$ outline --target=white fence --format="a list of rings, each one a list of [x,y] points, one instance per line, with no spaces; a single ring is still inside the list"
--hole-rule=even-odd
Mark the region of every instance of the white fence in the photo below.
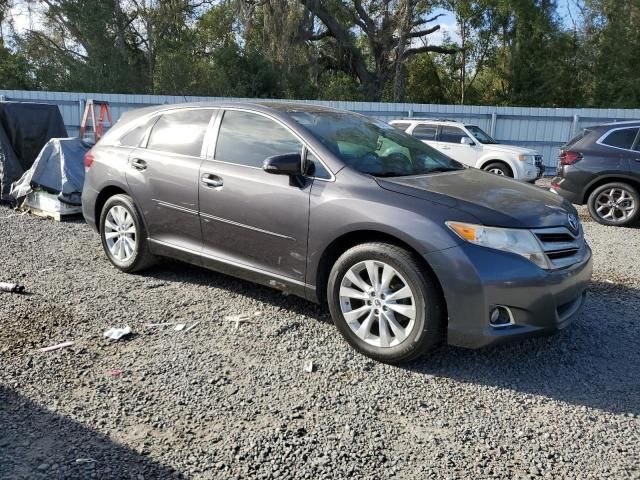
[[[408,117],[421,118],[445,118],[478,125],[499,141],[508,144],[532,148],[542,153],[547,167],[555,167],[560,146],[567,141],[583,128],[590,125],[634,119],[640,119],[640,109],[590,109],[471,106],[395,103],[350,102],[338,101],[299,101],[285,100],[289,102],[311,103],[354,111],[386,121]],[[114,122],[118,119],[122,112],[147,105],[220,100],[234,101],[256,100],[236,98],[117,94],[26,91],[0,90],[0,101],[38,102],[58,105],[70,136],[77,135],[86,100],[91,99],[109,102]]]

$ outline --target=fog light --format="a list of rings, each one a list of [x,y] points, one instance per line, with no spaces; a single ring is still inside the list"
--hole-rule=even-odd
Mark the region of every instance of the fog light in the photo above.
[[[513,316],[509,308],[504,306],[497,306],[491,310],[490,315],[490,325],[497,328],[508,326],[514,324]]]

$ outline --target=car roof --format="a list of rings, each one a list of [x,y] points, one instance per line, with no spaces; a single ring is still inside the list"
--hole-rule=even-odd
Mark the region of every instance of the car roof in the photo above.
[[[583,129],[587,130],[597,131],[601,133],[618,128],[627,128],[640,127],[640,120],[631,120],[629,121],[613,122],[604,124],[594,125],[588,126]]]
[[[408,122],[423,123],[448,123],[463,124],[462,122],[454,120],[449,119],[421,118],[417,118],[413,117],[411,118],[407,118],[392,120],[388,123]]]

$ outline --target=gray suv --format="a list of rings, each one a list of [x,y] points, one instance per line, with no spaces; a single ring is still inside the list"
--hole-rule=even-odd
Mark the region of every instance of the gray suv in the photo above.
[[[391,363],[407,361],[432,348],[444,336],[450,344],[474,348],[556,331],[566,326],[581,308],[592,271],[591,254],[573,205],[554,194],[502,177],[467,168],[416,139],[384,123],[349,112],[300,104],[215,103],[160,106],[127,113],[85,157],[86,178],[82,204],[85,218],[99,232],[107,257],[120,271],[133,272],[149,266],[157,257],[172,257],[270,286],[328,306],[337,328],[353,347],[374,359]]]

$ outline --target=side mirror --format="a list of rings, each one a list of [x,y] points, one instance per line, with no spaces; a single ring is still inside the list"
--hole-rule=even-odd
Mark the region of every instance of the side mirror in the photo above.
[[[476,144],[471,140],[471,138],[464,136],[466,137],[462,137],[460,141],[461,144],[471,146]]]
[[[302,175],[302,161],[300,153],[291,153],[287,154],[277,155],[266,158],[263,163],[263,170],[268,173],[279,175]]]
[[[292,153],[288,154],[277,155],[266,158],[263,163],[263,170],[267,173],[279,175],[289,175],[289,185],[301,188],[305,187],[306,181],[302,171],[302,159],[300,153]]]

